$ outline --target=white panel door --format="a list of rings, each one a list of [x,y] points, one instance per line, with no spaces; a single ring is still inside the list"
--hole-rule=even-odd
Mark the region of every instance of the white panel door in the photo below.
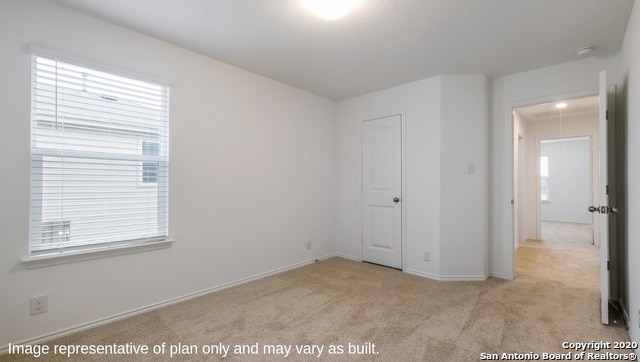
[[[402,138],[401,133],[402,119],[400,114],[386,117],[364,121],[361,126],[362,170],[362,260],[399,269],[402,269],[402,214],[401,199],[402,191],[401,187],[402,159]]]

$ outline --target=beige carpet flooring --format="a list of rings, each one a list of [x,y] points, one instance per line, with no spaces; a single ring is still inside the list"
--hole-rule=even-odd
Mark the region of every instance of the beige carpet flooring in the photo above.
[[[558,244],[568,243],[570,244],[574,243],[583,244],[593,244],[593,230],[590,224],[573,223],[565,222],[543,221],[541,223],[542,240],[546,242],[548,246],[559,246]]]
[[[296,269],[55,340],[48,344],[52,349],[56,345],[96,345],[131,344],[149,346],[149,355],[77,355],[71,358],[48,355],[45,361],[90,360],[207,361],[313,361],[317,360],[436,361],[478,361],[483,353],[537,353],[542,361],[542,354],[576,352],[562,348],[562,342],[583,343],[595,341],[629,341],[627,331],[620,325],[605,326],[600,323],[598,249],[586,243],[566,243],[562,245],[538,241],[524,243],[517,252],[517,278],[513,282],[491,277],[485,282],[438,282],[380,266],[338,258],[332,258]],[[37,360],[23,356],[2,355],[0,361]],[[322,345],[322,353],[317,349],[297,352],[296,345]],[[152,347],[166,343],[164,354],[153,354]],[[181,354],[170,356],[171,344],[176,349],[179,342]],[[233,353],[236,345],[246,346],[243,354]],[[221,345],[230,347],[226,357],[222,357]],[[597,353],[617,353],[633,351],[604,350]],[[287,357],[275,353],[285,353],[288,346],[292,346]],[[266,345],[273,345],[274,349],[265,351]]]

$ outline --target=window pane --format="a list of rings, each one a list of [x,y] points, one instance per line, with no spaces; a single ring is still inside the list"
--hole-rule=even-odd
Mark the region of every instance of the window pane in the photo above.
[[[143,162],[142,167],[142,184],[150,184],[157,183],[158,179],[159,162]],[[142,141],[142,154],[148,156],[159,156],[160,152],[160,145],[158,142],[148,141]]]
[[[119,242],[166,238],[168,234],[168,87],[140,81],[39,56],[33,56],[31,172],[31,251],[38,251]]]
[[[547,156],[541,156],[540,159],[540,177],[541,201],[549,201],[549,160]]]

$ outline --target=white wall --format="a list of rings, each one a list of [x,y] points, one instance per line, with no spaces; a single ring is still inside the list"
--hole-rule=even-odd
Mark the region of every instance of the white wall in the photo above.
[[[407,270],[439,278],[444,271],[455,277],[479,270],[485,255],[475,256],[468,270],[440,264],[454,260],[459,266],[469,262],[465,247],[474,251],[486,247],[482,220],[489,211],[489,273],[512,278],[513,128],[511,114],[512,107],[596,93],[599,70],[608,70],[610,83],[628,82],[627,116],[629,140],[640,133],[640,9],[635,4],[621,56],[591,58],[498,78],[491,82],[492,102],[489,135],[458,150],[445,142],[459,142],[477,131],[486,108],[472,98],[485,78],[449,76],[431,78],[341,102],[336,113],[335,103],[236,68],[65,9],[45,1],[4,0],[0,5],[0,97],[3,101],[0,114],[3,130],[0,134],[0,191],[0,347],[53,333],[281,268],[335,252],[359,259],[359,123],[364,117],[404,111],[405,118],[406,174]],[[18,260],[27,254],[29,186],[29,56],[24,45],[33,42],[129,71],[171,80],[171,204],[170,233],[177,241],[171,249],[28,270]],[[440,197],[443,182],[470,183],[468,191],[482,188],[487,176],[492,183],[488,192],[464,205],[483,214],[465,213],[462,220],[471,222],[472,228],[459,235],[440,229],[453,223],[451,210],[441,210],[443,202],[453,198],[452,187]],[[632,339],[640,337],[637,315],[640,304],[640,265],[634,262],[640,255],[640,223],[628,223],[628,306]],[[640,179],[639,142],[628,142],[628,220],[640,219],[640,189],[634,181]],[[49,294],[49,312],[31,318],[28,314],[30,295]],[[488,139],[490,159],[475,162],[476,174],[459,177],[468,162],[484,152]],[[478,109],[465,111],[450,110],[448,97],[459,98]],[[422,261],[422,250],[432,250],[432,262]],[[470,131],[456,130],[453,124],[472,126]],[[313,240],[313,250],[306,251],[306,240]],[[467,244],[460,237],[476,234]],[[462,85],[472,85],[472,91],[457,88]],[[442,245],[441,240],[452,240],[452,245]],[[490,175],[482,174],[490,163]],[[474,95],[485,100],[486,92]],[[621,58],[624,72],[619,74]]]
[[[66,9],[46,1],[5,0],[0,3],[0,96],[2,100],[0,143],[0,322],[0,348],[65,330],[265,273],[297,265],[335,252],[335,190],[336,131],[334,102]],[[170,235],[177,241],[168,249],[27,270],[19,260],[27,255],[29,222],[30,56],[26,48],[27,43],[37,43],[65,53],[136,73],[171,81],[170,135]],[[29,297],[48,293],[49,312],[29,317]],[[312,250],[305,249],[308,240],[312,240]]]
[[[540,142],[540,157],[548,157],[549,181],[549,201],[541,203],[541,220],[546,221],[566,222],[591,224],[592,215],[587,210],[592,203],[591,198],[592,181],[591,162],[591,138],[578,138],[560,139],[549,142]]]
[[[486,231],[487,227],[486,178],[487,174],[486,149],[488,94],[485,76],[461,75],[447,75],[442,77],[441,108],[442,106],[440,139],[441,143],[440,233],[441,253],[440,275],[445,278],[478,279],[488,276],[487,239]]]
[[[428,275],[439,275],[439,254],[440,222],[439,214],[440,196],[439,192],[440,186],[440,91],[441,77],[434,77],[343,101],[338,104],[338,138],[337,185],[338,189],[336,249],[339,255],[361,260],[360,228],[360,122],[374,116],[404,112],[405,135],[404,146],[406,151],[404,203],[406,214],[406,268]],[[429,249],[432,254],[432,262],[423,261],[422,252]]]
[[[513,278],[513,207],[511,203],[513,196],[513,128],[512,111],[514,107],[597,94],[600,70],[608,70],[608,78],[611,83],[620,83],[620,55],[618,53],[608,56],[594,57],[544,68],[538,69],[494,79],[492,83],[492,108],[490,131],[491,178],[490,201],[491,208],[490,223],[490,274],[508,278]],[[527,207],[531,207],[527,200]]]
[[[635,2],[627,30],[622,50],[623,64],[622,68],[624,81],[621,87],[625,95],[623,111],[626,120],[627,134],[627,160],[626,164],[627,172],[626,188],[628,209],[623,211],[623,216],[627,225],[626,236],[627,245],[625,250],[627,274],[626,282],[627,294],[624,301],[630,319],[629,332],[633,341],[640,342],[640,322],[639,318],[640,304],[640,258],[640,222],[640,185],[638,181],[640,177],[640,144],[638,140],[640,136],[640,4]]]
[[[401,112],[405,114],[406,182],[405,198],[406,252],[405,269],[409,272],[435,278],[482,279],[486,276],[486,152],[486,124],[487,104],[486,78],[476,75],[446,75],[423,80],[343,101],[338,104],[338,161],[337,253],[356,259],[361,259],[360,232],[360,155],[360,122],[370,117]],[[431,251],[431,261],[423,261],[424,251]],[[474,174],[467,173],[468,163],[474,163]]]

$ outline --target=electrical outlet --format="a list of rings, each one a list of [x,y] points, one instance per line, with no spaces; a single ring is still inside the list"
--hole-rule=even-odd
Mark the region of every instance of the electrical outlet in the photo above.
[[[307,240],[307,250],[311,250],[312,246],[310,239],[308,242]]]
[[[431,252],[429,251],[425,251],[424,254],[423,259],[424,257],[424,261],[431,261]]]
[[[39,296],[35,296],[31,297],[30,302],[30,314],[33,315],[39,314],[47,312],[48,306],[48,299],[47,295],[41,295]]]
[[[467,173],[470,174],[474,174],[475,172],[475,163],[473,162],[468,162],[467,165]]]

